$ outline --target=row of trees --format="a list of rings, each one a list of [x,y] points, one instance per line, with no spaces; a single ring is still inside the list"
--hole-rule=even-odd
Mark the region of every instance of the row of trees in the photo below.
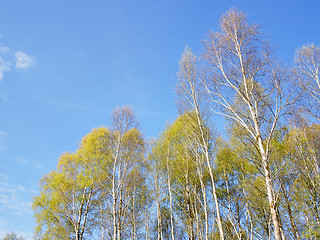
[[[35,197],[33,205],[37,222],[36,239],[171,239],[252,239],[320,239],[320,208],[319,167],[320,131],[319,118],[320,84],[319,79],[320,49],[312,45],[304,46],[296,52],[295,67],[287,67],[277,61],[268,42],[264,40],[258,26],[249,24],[244,13],[232,8],[220,19],[220,32],[210,32],[204,42],[204,49],[198,58],[187,48],[182,55],[177,87],[177,105],[180,113],[178,118],[164,130],[157,139],[146,143],[137,125],[136,117],[130,107],[117,108],[112,115],[112,125],[110,129],[102,127],[94,130],[84,137],[78,150],[74,153],[65,153],[60,158],[57,169],[42,178],[40,195]],[[226,124],[227,138],[221,139],[214,127],[217,114],[226,118],[218,124]]]

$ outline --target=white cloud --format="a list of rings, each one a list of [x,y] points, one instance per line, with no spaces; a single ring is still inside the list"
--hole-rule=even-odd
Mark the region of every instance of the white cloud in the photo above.
[[[26,53],[21,51],[17,51],[15,52],[10,49],[10,47],[6,46],[1,43],[0,44],[0,81],[3,80],[5,73],[13,70],[13,68],[18,69],[27,69],[34,66],[35,64],[35,60],[27,54]],[[0,35],[0,41],[2,38],[1,33]],[[0,99],[2,98],[1,96]]]
[[[15,58],[16,62],[15,67],[18,69],[26,69],[34,66],[35,62],[30,56],[25,53],[21,51],[19,51],[15,53]]]
[[[11,70],[10,66],[11,64],[10,62],[6,60],[2,57],[0,56],[0,80],[2,80],[4,76],[4,72],[7,72]],[[1,54],[1,48],[0,50],[0,54]]]

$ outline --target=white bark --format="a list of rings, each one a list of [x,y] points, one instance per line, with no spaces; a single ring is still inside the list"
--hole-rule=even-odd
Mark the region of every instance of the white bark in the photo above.
[[[175,239],[174,230],[173,212],[172,194],[171,185],[171,169],[169,165],[169,156],[167,156],[167,177],[168,191],[169,195],[170,211],[170,216],[171,230],[171,234],[172,240],[174,240]]]

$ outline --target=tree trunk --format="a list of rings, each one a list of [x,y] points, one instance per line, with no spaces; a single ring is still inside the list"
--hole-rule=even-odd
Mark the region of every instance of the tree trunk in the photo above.
[[[169,194],[170,210],[170,214],[171,230],[171,234],[172,240],[174,240],[175,239],[174,234],[174,230],[173,213],[172,199],[171,184],[171,170],[169,166],[169,156],[167,156],[167,170],[168,174],[167,178],[168,190]]]
[[[265,152],[260,134],[257,137],[259,149],[260,151],[262,164],[263,166],[265,181],[268,199],[270,210],[272,221],[273,222],[275,239],[277,240],[281,240],[282,239],[280,229],[280,225],[278,220],[277,213],[276,204],[271,180],[270,171],[268,164],[267,154]]]
[[[294,218],[292,213],[290,201],[286,192],[285,188],[282,183],[281,184],[281,188],[283,192],[285,203],[286,208],[289,216],[291,226],[293,233],[294,236],[296,240],[300,239],[299,238],[298,230],[297,229]]]

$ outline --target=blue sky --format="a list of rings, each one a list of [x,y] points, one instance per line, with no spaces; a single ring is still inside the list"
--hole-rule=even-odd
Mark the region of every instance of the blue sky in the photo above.
[[[260,1],[203,0],[165,0],[157,1],[145,0],[137,1],[109,0],[79,1],[0,0],[0,164],[0,239],[8,232],[14,231],[31,240],[35,224],[31,207],[32,197],[39,192],[39,179],[56,167],[58,157],[64,152],[76,150],[81,139],[92,129],[102,125],[109,126],[112,110],[118,105],[128,104],[132,106],[140,121],[140,126],[146,138],[155,137],[162,131],[167,123],[177,118],[174,96],[179,57],[187,44],[196,54],[201,48],[201,40],[209,30],[216,30],[220,16],[233,5],[247,14],[249,22],[261,24],[262,30],[274,46],[279,57],[288,64],[292,64],[295,50],[306,43],[314,43],[320,46],[320,1],[296,0],[285,1],[277,0]]]

